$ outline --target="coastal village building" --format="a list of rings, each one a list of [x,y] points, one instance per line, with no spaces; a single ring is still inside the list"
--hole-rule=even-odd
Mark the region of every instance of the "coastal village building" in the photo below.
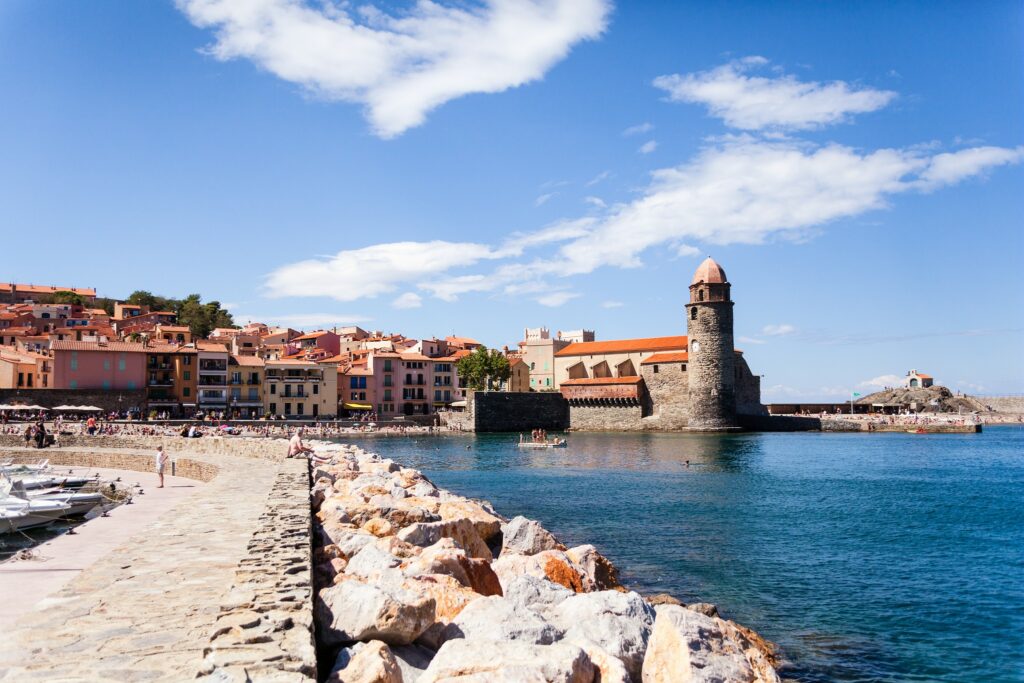
[[[140,343],[113,341],[57,341],[52,344],[53,360],[53,384],[56,389],[131,390],[142,389],[145,384],[147,347]]]
[[[90,302],[96,298],[96,291],[92,288],[82,288],[55,286],[46,286],[16,283],[0,283],[0,303],[7,304],[21,303],[27,301],[49,301],[57,292],[71,292]]]
[[[198,370],[198,393],[197,408],[205,413],[226,411],[228,407],[228,396],[227,377],[229,352],[223,343],[201,340],[196,342]]]
[[[264,411],[264,397],[263,393],[265,368],[265,361],[256,355],[238,354],[233,353],[229,357],[228,367],[229,411],[232,417],[243,419],[260,417]]]
[[[48,355],[24,351],[19,351],[13,348],[0,348],[0,389],[44,389],[52,387],[52,361]]]
[[[920,373],[916,370],[910,370],[907,375],[904,381],[907,388],[925,388],[933,386],[934,381],[932,376],[926,374]]]
[[[554,391],[559,389],[555,371],[555,355],[563,349],[573,343],[593,342],[595,338],[595,331],[581,330],[570,333],[558,332],[556,336],[552,337],[548,328],[541,327],[537,328],[525,328],[524,339],[518,344],[520,356],[526,364],[529,372],[529,388],[536,391]]]
[[[264,381],[266,388],[264,395],[264,409],[267,414],[288,417],[316,417],[337,414],[338,372],[334,367],[323,366],[313,361],[293,359],[267,360],[265,364]]]
[[[577,429],[606,430],[669,430],[722,431],[739,428],[740,415],[763,415],[767,412],[760,402],[760,378],[751,372],[742,354],[733,344],[733,304],[730,284],[723,269],[709,257],[697,268],[689,288],[689,300],[686,307],[687,336],[679,336],[571,344],[557,353],[555,375],[562,395],[568,400],[571,426]]]
[[[147,406],[150,411],[163,412],[173,416],[194,413],[197,401],[197,379],[196,372],[198,353],[194,346],[160,343],[146,343],[146,388]]]
[[[530,385],[530,372],[526,363],[523,359],[517,356],[509,358],[510,370],[510,378],[502,383],[500,390],[511,392],[529,392],[531,388]]]

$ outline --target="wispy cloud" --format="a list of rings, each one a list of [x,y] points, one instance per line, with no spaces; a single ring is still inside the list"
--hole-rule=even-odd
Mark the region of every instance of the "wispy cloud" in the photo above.
[[[748,344],[761,345],[767,343],[763,340],[758,338],[747,336],[738,336],[737,341],[741,343]]]
[[[751,71],[768,65],[768,60],[762,57],[747,57],[704,72],[660,76],[654,80],[654,85],[667,92],[670,100],[705,105],[713,116],[721,118],[731,127],[745,130],[780,129],[796,130],[816,128],[845,121],[850,115],[875,111],[885,106],[897,96],[895,92],[855,86],[843,81],[821,82],[803,82],[790,75],[771,77],[748,75]]]
[[[541,296],[536,299],[537,303],[549,307],[559,307],[571,300],[580,296],[578,293],[563,291],[558,291]]]
[[[875,390],[880,390],[886,387],[893,387],[903,385],[903,377],[893,374],[885,374],[861,382],[857,384],[857,388]]]
[[[422,307],[422,297],[414,292],[405,292],[391,302],[393,307],[399,309],[410,309]]]
[[[373,319],[364,315],[332,312],[311,312],[309,313],[274,314],[248,313],[241,313],[235,314],[236,324],[243,324],[247,322],[261,322],[271,325],[277,325],[300,328],[340,326],[367,322]]]
[[[658,145],[657,140],[651,140],[646,142],[639,147],[637,151],[642,154],[648,154],[656,150]]]
[[[597,38],[604,32],[611,8],[610,0],[505,0],[501,2],[468,3],[417,2],[401,14],[391,15],[373,6],[342,2],[300,2],[293,0],[176,0],[176,4],[196,27],[214,29],[215,41],[205,51],[219,60],[248,59],[279,78],[300,85],[321,98],[362,104],[375,134],[388,139],[422,123],[430,111],[451,100],[472,93],[496,93],[540,79],[580,41]]]
[[[766,336],[785,336],[794,334],[797,330],[793,325],[787,324],[771,324],[763,327],[761,333]]]
[[[605,170],[595,176],[584,184],[586,185],[584,186],[591,187],[598,184],[611,177],[612,175],[611,171]]]
[[[607,207],[606,202],[600,198],[595,196],[588,196],[584,198],[584,202],[599,209],[603,209]]]
[[[557,192],[552,192],[550,193],[545,193],[540,195],[535,199],[534,204],[535,207],[539,207],[547,203],[547,202],[558,194]]]
[[[648,133],[654,129],[654,125],[648,122],[643,123],[626,128],[622,133],[622,135],[628,137]]]
[[[624,306],[623,302],[619,301],[610,300],[602,302],[601,307],[607,309],[611,309],[618,308]]]

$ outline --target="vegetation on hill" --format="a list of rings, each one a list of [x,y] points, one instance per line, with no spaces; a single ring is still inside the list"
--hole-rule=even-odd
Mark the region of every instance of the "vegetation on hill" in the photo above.
[[[126,301],[131,304],[148,307],[152,311],[170,311],[176,314],[178,324],[188,326],[195,337],[204,338],[215,328],[228,328],[237,327],[230,313],[222,308],[219,301],[203,302],[200,294],[191,294],[183,299],[178,299],[156,295],[144,290],[136,290],[130,294]]]

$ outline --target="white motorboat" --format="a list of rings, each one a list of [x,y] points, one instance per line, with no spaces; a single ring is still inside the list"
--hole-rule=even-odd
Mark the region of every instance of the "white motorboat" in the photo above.
[[[42,459],[34,463],[15,463],[8,461],[0,465],[0,472],[11,476],[15,475],[42,474],[49,468],[49,459]]]
[[[521,440],[518,444],[519,448],[537,449],[556,448],[567,448],[567,441],[564,439],[553,439],[555,440],[537,442]]]
[[[84,477],[61,476],[45,475],[21,477],[16,480],[21,483],[26,490],[30,490],[54,488],[58,487],[68,489],[78,489],[95,480]]]
[[[67,504],[69,508],[65,513],[65,517],[78,517],[86,515],[97,506],[104,502],[104,495],[98,492],[84,492],[60,488],[53,488],[25,490],[20,481],[13,481],[10,494],[13,498],[30,501],[54,501]]]
[[[0,532],[7,533],[16,530],[21,530],[39,527],[48,525],[66,516],[71,506],[64,502],[56,500],[24,500],[16,498],[5,498],[0,500]]]

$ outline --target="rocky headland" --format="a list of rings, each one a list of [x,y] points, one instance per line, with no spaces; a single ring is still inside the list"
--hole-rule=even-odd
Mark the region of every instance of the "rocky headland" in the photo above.
[[[774,647],[754,632],[720,616],[712,604],[685,605],[668,595],[645,597],[620,585],[617,569],[592,544],[568,548],[535,521],[520,517],[505,519],[486,502],[470,500],[439,488],[420,472],[354,446],[318,444],[318,454],[332,456],[332,463],[313,467],[311,497],[314,515],[314,609],[321,676],[331,683],[552,682],[575,683],[778,682]]]

